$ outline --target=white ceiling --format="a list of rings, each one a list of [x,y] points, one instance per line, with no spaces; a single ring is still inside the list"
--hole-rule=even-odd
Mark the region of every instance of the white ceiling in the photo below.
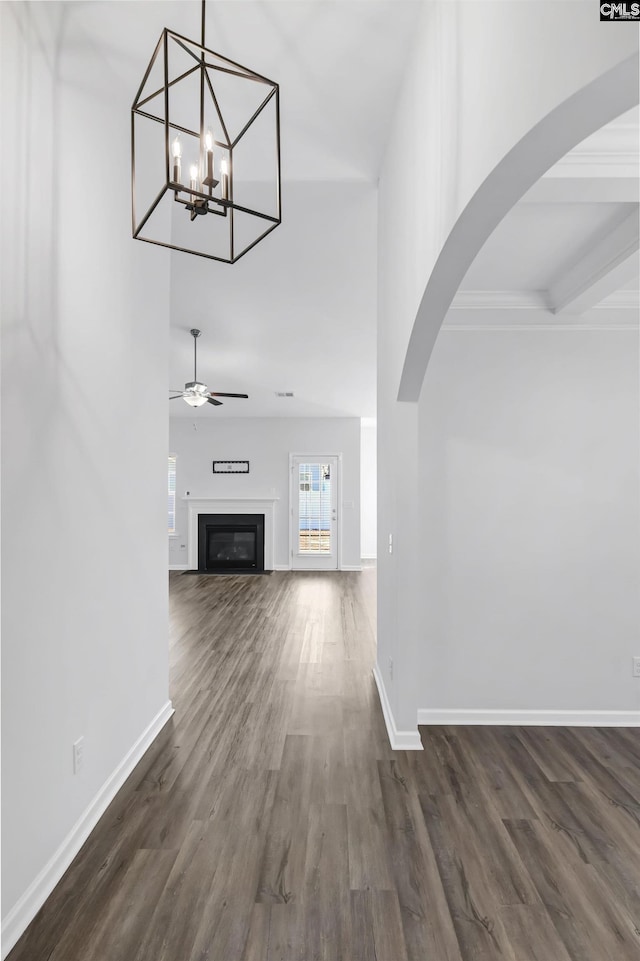
[[[245,66],[280,84],[283,176],[286,180],[362,180],[376,182],[389,125],[423,0],[207,0],[206,45],[214,51]],[[99,0],[68,4],[72,8],[85,8],[83,17],[70,16],[67,28],[71,40],[96,45],[123,79],[130,83],[132,100],[164,26],[198,42],[200,38],[201,3],[195,0]]]
[[[561,203],[517,204],[488,240],[465,276],[463,289],[480,290],[517,290],[534,291],[547,289],[552,277],[563,270],[582,249],[590,247],[595,238],[614,227],[632,208],[632,204],[584,203]]]
[[[375,416],[375,330],[376,320],[375,185],[422,0],[209,0],[207,7],[207,46],[281,84],[283,224],[233,267],[178,253],[171,254],[171,389],[192,379],[192,344],[188,328],[199,327],[199,377],[213,389],[250,394],[250,401],[229,401],[218,409],[208,405],[195,411],[179,400],[170,405],[171,416]],[[546,175],[500,224],[469,270],[460,290],[469,305],[475,293],[500,292],[544,292],[561,287],[567,273],[615,231],[638,202],[638,113],[636,109],[587,140]],[[134,95],[161,30],[166,26],[196,40],[200,37],[200,3],[193,0],[102,0],[67,4],[67,42],[90,45]],[[618,280],[621,289],[632,292],[638,284],[628,273]],[[278,399],[275,392],[293,390],[294,399]]]
[[[249,400],[227,400],[222,408],[208,406],[198,409],[197,416],[376,416],[376,191],[374,185],[332,182],[323,184],[290,183],[283,194],[283,224],[234,266],[218,264],[185,254],[172,254],[170,388],[179,388],[193,377],[193,345],[188,330],[195,326],[203,331],[198,343],[198,376],[213,390],[249,393]],[[182,400],[170,402],[171,416],[193,416],[193,410]],[[294,399],[278,399],[276,392],[294,391]]]

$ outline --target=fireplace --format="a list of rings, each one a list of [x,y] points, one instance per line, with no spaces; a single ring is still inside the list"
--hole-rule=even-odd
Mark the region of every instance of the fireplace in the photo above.
[[[198,514],[198,571],[202,573],[263,573],[265,569],[264,560],[264,534],[265,518],[264,514]]]

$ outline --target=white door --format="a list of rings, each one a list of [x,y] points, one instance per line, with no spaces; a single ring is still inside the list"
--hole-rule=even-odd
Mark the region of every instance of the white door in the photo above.
[[[338,478],[339,458],[334,455],[294,455],[291,459],[291,490],[292,570],[336,570],[338,566],[338,518],[337,513],[339,476]]]

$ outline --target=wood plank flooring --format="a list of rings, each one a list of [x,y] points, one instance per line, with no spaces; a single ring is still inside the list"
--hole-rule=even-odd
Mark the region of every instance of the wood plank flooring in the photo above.
[[[389,747],[371,671],[374,659],[375,571],[356,573],[279,573],[263,577],[207,577],[171,575],[171,694],[177,713],[127,782],[54,892],[10,956],[10,961],[638,961],[640,957],[640,772],[637,730],[532,728],[422,728],[424,753],[392,752]]]

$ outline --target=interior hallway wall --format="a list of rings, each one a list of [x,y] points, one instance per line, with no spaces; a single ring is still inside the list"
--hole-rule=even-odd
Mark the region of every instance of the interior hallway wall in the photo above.
[[[101,4],[5,3],[0,5],[2,54],[3,182],[2,291],[2,849],[3,953],[7,952],[59,876],[96,812],[90,805],[108,795],[126,757],[151,724],[168,715],[168,651],[166,561],[166,369],[168,317],[168,261],[163,251],[131,240],[128,148],[131,90],[123,86],[113,64],[98,60],[90,38],[104,12]],[[74,775],[72,744],[84,737],[84,770]]]
[[[640,682],[632,676],[632,657],[638,653],[637,625],[640,621],[640,373],[638,328],[617,329],[614,317],[599,309],[599,329],[547,329],[441,330],[430,365],[419,405],[420,473],[423,507],[420,542],[427,547],[429,601],[425,608],[425,644],[415,665],[425,688],[423,707],[433,711],[518,711],[632,712],[640,709]]]

